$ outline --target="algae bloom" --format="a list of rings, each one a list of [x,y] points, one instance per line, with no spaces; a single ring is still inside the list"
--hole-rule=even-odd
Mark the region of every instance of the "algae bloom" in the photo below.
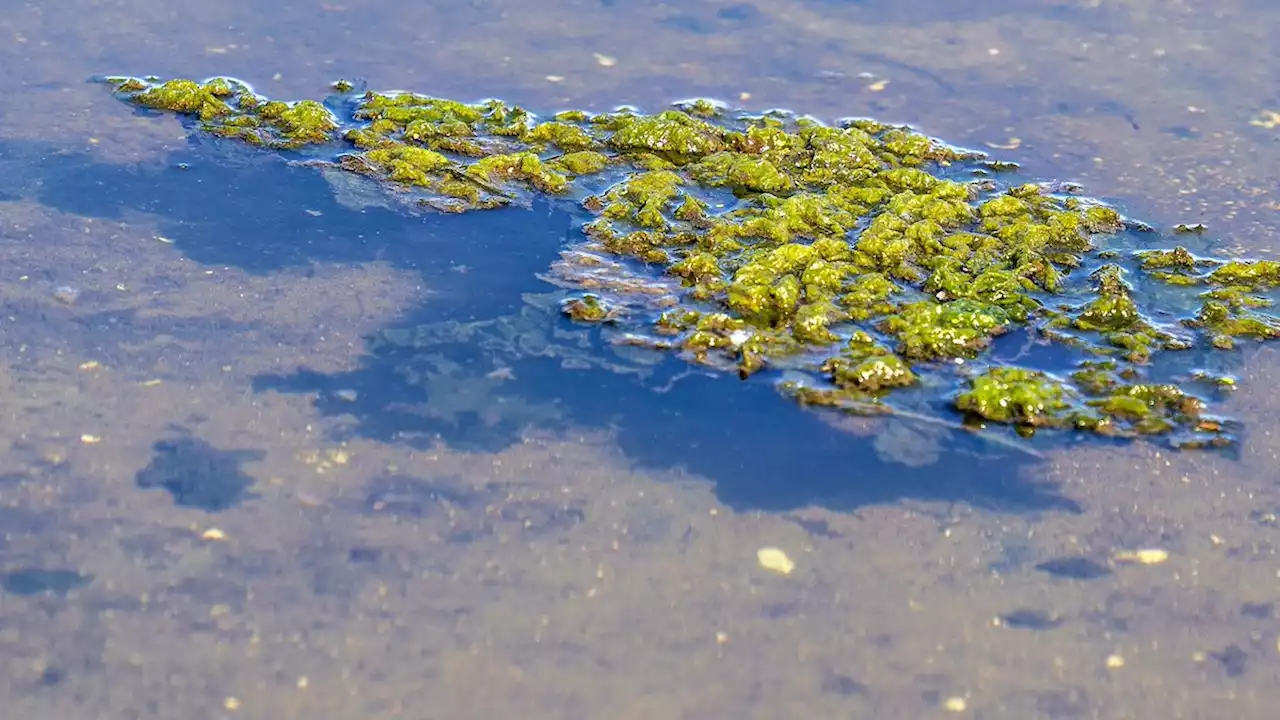
[[[413,93],[377,93],[340,81],[324,101],[283,102],[258,96],[245,82],[224,77],[205,81],[114,78],[109,81],[120,98],[139,106],[187,115],[199,131],[284,153],[291,161],[365,176],[412,206],[453,213],[502,209],[540,196],[578,207],[584,222],[548,275],[573,289],[560,306],[567,322],[607,325],[615,342],[679,354],[695,363],[769,381],[802,404],[852,413],[929,412],[977,426],[1003,424],[1026,436],[1048,429],[1121,437],[1154,436],[1181,448],[1229,445],[1231,422],[1208,414],[1214,395],[1235,384],[1195,366],[1211,354],[1280,336],[1280,320],[1265,312],[1280,284],[1280,262],[1212,258],[1203,235],[1176,233],[1182,243],[1160,249],[1148,227],[1062,183],[1014,181],[1013,165],[949,145],[909,128],[858,118],[831,124],[787,112],[747,113],[702,99],[649,114],[629,109],[603,113],[568,110],[544,117],[497,100],[462,102]]]

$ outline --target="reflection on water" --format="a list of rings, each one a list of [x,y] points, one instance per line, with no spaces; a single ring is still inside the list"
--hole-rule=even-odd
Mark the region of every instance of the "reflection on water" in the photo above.
[[[255,77],[273,97],[311,96],[336,76],[361,76],[445,96],[498,95],[535,107],[660,103],[705,94],[832,117],[867,114],[894,121],[932,118],[921,129],[964,144],[998,146],[1035,176],[1072,179],[1152,223],[1207,222],[1213,250],[1268,256],[1275,242],[1276,133],[1251,122],[1277,105],[1264,76],[1279,24],[1270,5],[1024,0],[1014,3],[754,2],[633,3],[285,4],[268,13],[251,4],[125,2],[17,7],[3,18],[6,92],[0,96],[0,348],[6,355],[0,382],[0,656],[3,714],[26,718],[611,717],[1220,717],[1271,717],[1280,662],[1274,591],[1276,530],[1274,357],[1268,349],[1194,358],[1200,368],[1241,375],[1243,391],[1226,400],[1248,429],[1236,456],[1171,454],[1143,445],[1003,443],[925,420],[842,418],[803,411],[764,384],[699,371],[672,357],[617,349],[558,313],[561,291],[539,279],[575,231],[572,213],[550,205],[457,217],[414,213],[331,176],[190,135],[168,118],[136,116],[82,79],[114,71]],[[783,548],[796,567],[784,576],[756,564],[760,547]],[[1022,352],[1024,339],[1010,335],[995,350],[1003,358]]]
[[[780,509],[814,504],[842,509],[906,498],[959,501],[1009,509],[1075,507],[1047,486],[1025,485],[1019,470],[1035,453],[994,444],[961,430],[910,420],[833,420],[804,412],[762,384],[690,370],[684,363],[639,349],[617,355],[592,329],[577,328],[559,314],[559,294],[538,278],[563,248],[571,221],[566,211],[543,206],[460,216],[416,215],[384,209],[353,211],[337,203],[330,188],[312,173],[301,175],[283,163],[219,163],[221,148],[209,159],[196,147],[153,174],[127,173],[112,167],[92,166],[51,187],[41,199],[46,205],[82,215],[109,217],[140,208],[164,218],[161,229],[184,254],[205,264],[265,272],[291,264],[380,260],[415,271],[433,292],[425,304],[374,337],[360,369],[327,375],[304,369],[290,376],[259,376],[255,389],[315,393],[320,411],[359,420],[353,431],[385,441],[404,441],[425,448],[438,441],[460,449],[497,451],[517,441],[526,428],[611,427],[622,450],[645,467],[681,468],[716,481],[720,498],[736,507]],[[157,464],[139,475],[139,485],[167,487],[182,502],[221,504],[229,490],[210,489],[169,469],[191,454],[157,445]],[[114,189],[107,199],[87,192],[89,185]],[[930,466],[942,462],[945,474]]]
[[[557,258],[570,230],[570,215],[545,205],[461,216],[420,215],[389,208],[348,209],[317,172],[268,161],[203,140],[158,168],[138,172],[114,166],[77,164],[73,157],[47,171],[58,180],[44,185],[41,203],[83,216],[113,218],[141,211],[160,218],[159,231],[189,258],[210,266],[235,266],[256,274],[314,262],[384,262],[416,272],[432,291],[427,302],[375,337],[360,369],[327,375],[304,369],[293,375],[257,377],[255,388],[315,393],[320,411],[359,419],[355,431],[381,440],[494,451],[516,442],[526,428],[612,427],[623,451],[648,468],[680,467],[716,481],[721,498],[735,506],[779,509],[814,504],[844,509],[906,497],[969,502],[1012,509],[1075,506],[1046,487],[1025,484],[1018,469],[1035,455],[993,444],[962,431],[904,420],[852,421],[862,439],[800,409],[765,386],[691,371],[684,363],[638,349],[631,357],[619,357],[591,331],[573,327],[558,311],[560,297],[537,277]],[[165,486],[178,497],[211,495],[194,503],[218,503],[225,492],[172,486],[195,480],[152,478],[186,455],[157,447],[159,469],[148,469],[144,486]],[[949,468],[944,475],[929,467],[939,461]]]

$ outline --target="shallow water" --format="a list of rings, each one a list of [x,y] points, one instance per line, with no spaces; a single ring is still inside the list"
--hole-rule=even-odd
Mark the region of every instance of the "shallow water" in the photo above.
[[[559,317],[543,273],[572,231],[572,216],[556,206],[448,217],[361,204],[370,198],[335,192],[319,172],[193,136],[174,118],[134,112],[87,79],[105,73],[241,77],[276,98],[315,97],[337,76],[461,99],[494,96],[538,108],[657,106],[705,94],[755,109],[785,107],[824,118],[862,115],[908,123],[961,146],[990,147],[1034,177],[1071,180],[1157,228],[1202,221],[1226,251],[1272,257],[1280,229],[1280,128],[1266,126],[1280,102],[1272,60],[1280,14],[1268,4],[1025,0],[1006,4],[919,2],[649,3],[481,0],[427,8],[394,3],[176,3],[72,1],[14,7],[2,17],[0,97],[0,251],[3,255],[0,510],[0,699],[14,718],[411,717],[934,717],[1273,717],[1280,669],[1277,567],[1277,359],[1271,348],[1249,348],[1222,361],[1243,380],[1226,409],[1246,427],[1236,454],[1174,453],[1144,444],[1035,445],[1038,456],[945,427],[902,420],[835,420],[799,410],[768,387],[696,371],[671,358],[615,354]],[[757,549],[779,546],[797,563],[788,576],[759,568]],[[1161,563],[1133,562],[1141,548],[1167,551]]]

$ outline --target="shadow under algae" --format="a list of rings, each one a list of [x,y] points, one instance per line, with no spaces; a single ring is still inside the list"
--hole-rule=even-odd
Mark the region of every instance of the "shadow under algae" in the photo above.
[[[253,495],[249,490],[255,480],[241,469],[242,463],[261,459],[265,453],[255,450],[221,450],[196,437],[181,437],[174,439],[156,441],[154,445],[155,455],[149,464],[137,472],[136,483],[142,489],[161,488],[173,495],[175,504],[215,512],[233,507]]]

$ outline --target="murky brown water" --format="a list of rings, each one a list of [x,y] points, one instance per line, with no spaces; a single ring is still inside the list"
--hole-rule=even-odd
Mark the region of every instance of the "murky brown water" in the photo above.
[[[923,718],[1271,718],[1280,699],[1280,484],[1280,361],[1273,350],[1249,351],[1230,411],[1249,427],[1238,459],[1145,448],[1073,448],[1026,467],[1020,480],[1050,489],[1063,501],[1031,512],[972,502],[891,501],[845,510],[817,505],[780,512],[738,511],[723,497],[724,478],[637,464],[608,427],[524,431],[521,441],[491,453],[342,433],[350,418],[318,412],[314,396],[255,389],[255,379],[298,369],[337,374],[359,365],[368,335],[435,297],[437,290],[395,262],[325,262],[259,272],[188,259],[157,212],[77,213],[75,202],[41,203],[77,162],[120,165],[122,178],[163,163],[187,138],[177,120],[136,116],[86,78],[104,73],[242,77],[273,97],[315,97],[338,75],[451,97],[495,96],[536,107],[656,107],[676,98],[712,94],[752,108],[787,107],[826,118],[860,115],[907,122],[962,146],[993,146],[1037,176],[1069,178],[1157,226],[1196,221],[1251,256],[1280,248],[1280,130],[1267,113],[1280,111],[1280,6],[1259,1],[1025,0],[1005,3],[536,1],[478,0],[429,8],[394,2],[64,2],[14,6],[0,16],[0,169],[0,348],[7,359],[0,377],[0,705],[11,718]],[[785,577],[759,568],[756,551],[781,547],[797,564]],[[87,207],[119,190],[107,183],[76,186]],[[1123,562],[1124,551],[1167,550],[1163,563]],[[252,233],[228,217],[227,233]]]

